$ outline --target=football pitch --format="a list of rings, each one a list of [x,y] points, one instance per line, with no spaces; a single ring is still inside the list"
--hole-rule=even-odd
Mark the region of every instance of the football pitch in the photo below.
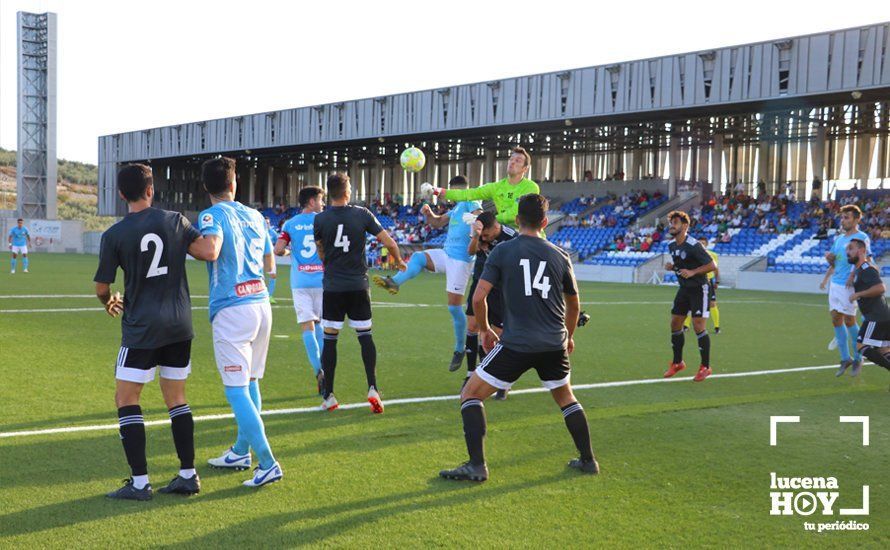
[[[572,381],[587,413],[601,475],[584,477],[564,465],[577,454],[558,408],[546,393],[516,391],[504,402],[487,401],[489,481],[479,485],[438,479],[438,470],[463,463],[466,455],[458,405],[462,373],[448,373],[453,335],[445,302],[443,277],[426,274],[406,285],[397,297],[372,289],[380,389],[387,407],[384,415],[372,415],[363,399],[367,390],[357,342],[349,328],[340,336],[336,394],[342,404],[358,404],[330,413],[311,410],[320,404],[291,303],[287,267],[281,267],[266,376],[262,384],[267,435],[286,476],[281,482],[254,491],[240,485],[249,472],[219,472],[205,465],[234,441],[234,420],[225,417],[200,418],[230,413],[213,359],[207,310],[207,275],[201,262],[189,262],[195,333],[187,398],[195,416],[196,461],[203,491],[191,498],[157,494],[151,502],[108,501],[102,496],[129,474],[117,433],[113,369],[120,342],[119,321],[108,317],[92,294],[96,256],[34,255],[30,274],[0,275],[0,547],[227,547],[231,546],[468,547],[802,547],[887,547],[890,536],[890,464],[889,373],[867,364],[858,378],[833,376],[838,354],[825,347],[832,336],[825,295],[719,290],[722,333],[712,337],[713,376],[702,384],[691,382],[699,360],[693,337],[687,337],[683,379],[660,381],[670,357],[668,315],[674,287],[581,283],[581,302],[593,320],[576,333]],[[836,477],[839,486],[833,514],[771,516],[770,473],[788,477]],[[156,490],[176,474],[178,464],[167,424],[147,427],[149,475]],[[168,419],[156,382],[142,393],[145,421]],[[868,531],[807,531],[803,523],[850,522],[869,523]],[[770,416],[800,416],[800,422],[778,425],[777,446],[770,446]],[[869,515],[841,516],[838,508],[860,508],[863,485],[869,485]],[[861,424],[839,423],[839,416],[869,416],[869,446],[863,446]],[[515,386],[518,390],[540,388],[532,370]],[[121,272],[114,288],[124,290]]]

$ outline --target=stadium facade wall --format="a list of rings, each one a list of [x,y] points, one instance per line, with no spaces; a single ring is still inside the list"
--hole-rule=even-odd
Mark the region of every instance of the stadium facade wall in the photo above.
[[[757,290],[783,292],[794,292],[818,294],[827,294],[819,288],[823,276],[818,274],[771,273],[760,271],[740,271],[735,288],[746,290]]]

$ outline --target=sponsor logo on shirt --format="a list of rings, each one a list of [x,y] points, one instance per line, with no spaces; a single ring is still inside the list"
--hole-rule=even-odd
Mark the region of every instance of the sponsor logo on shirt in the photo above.
[[[212,214],[206,213],[201,216],[200,226],[202,229],[210,227],[213,225],[214,221]]]
[[[300,264],[298,270],[299,272],[308,273],[312,273],[323,272],[324,268],[322,264]]]
[[[237,296],[242,297],[260,293],[266,289],[265,284],[263,280],[252,280],[235,285],[235,291]]]

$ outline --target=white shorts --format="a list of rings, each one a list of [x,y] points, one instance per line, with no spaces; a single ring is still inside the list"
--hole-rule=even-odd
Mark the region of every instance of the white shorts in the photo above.
[[[435,273],[446,273],[446,291],[449,293],[464,295],[470,277],[473,269],[473,262],[467,262],[450,258],[443,249],[431,249],[423,251],[433,262]]]
[[[13,245],[11,248],[12,253],[15,254],[27,254],[28,250],[27,245],[21,246],[17,246]]]
[[[229,307],[218,312],[212,322],[212,331],[216,363],[225,386],[247,386],[251,378],[263,378],[272,324],[271,305],[267,302],[253,303]]]
[[[856,313],[857,306],[855,302],[851,302],[850,298],[854,292],[854,288],[831,282],[829,288],[829,310],[838,312],[845,315],[854,316]]]
[[[297,322],[301,324],[310,321],[320,321],[322,313],[322,308],[323,288],[300,288],[298,289],[292,289],[293,302],[297,318]]]

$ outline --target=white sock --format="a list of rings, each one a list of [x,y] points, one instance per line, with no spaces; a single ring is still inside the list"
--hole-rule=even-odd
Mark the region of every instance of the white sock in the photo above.
[[[186,479],[190,479],[196,475],[196,469],[192,468],[190,469],[180,469],[179,474],[179,476]]]
[[[134,488],[140,490],[144,488],[149,482],[149,478],[147,474],[145,475],[136,475],[132,476]]]

